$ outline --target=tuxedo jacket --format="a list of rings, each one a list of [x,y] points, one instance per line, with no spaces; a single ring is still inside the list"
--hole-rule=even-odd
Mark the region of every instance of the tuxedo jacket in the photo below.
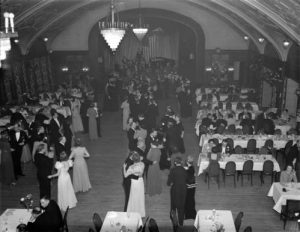
[[[40,215],[36,219],[33,223],[29,222],[27,225],[27,230],[30,232],[59,232],[63,222],[62,216],[59,207],[55,201],[51,199],[48,205],[45,209],[45,212]]]
[[[16,132],[15,130],[11,130],[9,133],[9,139],[11,147],[12,148],[16,150],[21,149],[22,149],[22,148],[24,144],[22,145],[21,146],[22,141],[24,143],[26,143],[28,138],[27,137],[27,136],[25,132],[21,130],[20,133],[19,139],[17,140],[16,136]]]

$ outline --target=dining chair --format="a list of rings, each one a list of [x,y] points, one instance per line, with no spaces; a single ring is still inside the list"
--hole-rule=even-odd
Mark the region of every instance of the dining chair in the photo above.
[[[286,205],[282,207],[282,210],[280,216],[280,220],[283,220],[283,228],[285,231],[286,224],[288,220],[300,220],[300,200],[287,200],[286,203]],[[300,228],[298,228],[299,231]],[[299,225],[297,226],[299,227]]]
[[[271,183],[273,183],[274,169],[274,165],[273,161],[269,160],[265,160],[267,161],[264,161],[263,166],[263,170],[261,172],[260,176],[261,182],[261,186],[264,182],[264,178],[265,174],[267,177],[268,175],[271,176]]]
[[[244,214],[242,211],[240,212],[239,212],[235,219],[234,224],[235,224],[236,232],[239,232],[242,222],[242,221]]]
[[[247,149],[246,147],[247,154],[256,154],[256,148],[257,150],[256,146],[257,142],[256,144],[256,139],[249,139],[247,145]]]
[[[231,110],[232,109],[232,105],[231,102],[227,102],[226,105],[226,110]]]
[[[234,150],[235,154],[243,154],[244,153],[244,149],[239,145],[235,146]]]
[[[220,187],[220,182],[219,178],[220,172],[220,166],[217,160],[211,160],[207,169],[206,170],[206,176],[205,178],[208,184],[208,190],[210,186],[210,179],[215,178],[217,182],[218,186],[218,190]]]
[[[225,168],[223,171],[223,179],[224,185],[225,187],[225,182],[226,176],[233,176],[234,182],[234,187],[236,187],[236,165],[234,161],[230,161],[226,163]]]
[[[96,232],[100,232],[101,228],[102,228],[103,222],[99,214],[98,213],[94,213],[93,216],[92,221],[93,219],[93,222]]]
[[[234,124],[230,124],[228,127],[228,130],[229,134],[235,134],[236,130],[236,128]]]
[[[244,232],[252,232],[252,227],[251,226],[247,226],[244,230]]]
[[[248,176],[248,181],[250,176],[251,178],[251,186],[253,186],[253,164],[254,166],[253,160],[248,160],[246,161],[245,161],[243,165],[243,169],[242,171],[238,171],[237,174],[237,180],[239,180],[239,176],[241,176],[241,186],[243,186],[243,177],[244,175]]]
[[[245,105],[245,109],[250,110],[248,111],[253,111],[253,107],[252,106],[248,101]]]
[[[149,221],[148,226],[148,231],[151,232],[159,232],[159,229],[157,223],[155,219],[151,218]]]
[[[231,153],[232,152],[234,148],[234,142],[232,138],[227,138],[225,139],[230,148]]]

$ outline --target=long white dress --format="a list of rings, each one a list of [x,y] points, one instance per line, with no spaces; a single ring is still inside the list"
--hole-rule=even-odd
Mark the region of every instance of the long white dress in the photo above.
[[[69,208],[73,208],[75,207],[77,203],[77,199],[75,195],[73,187],[70,176],[68,172],[69,168],[71,167],[73,162],[70,160],[66,161],[60,162],[56,162],[55,167],[58,171],[59,172],[58,181],[58,204],[60,208],[62,211],[66,211],[66,210],[69,205]]]
[[[138,176],[140,177],[136,180],[131,178],[131,183],[130,194],[127,208],[127,212],[135,212],[140,213],[141,217],[145,217],[145,194],[143,177],[142,177],[144,170],[144,163],[142,162],[138,162],[130,166],[126,172],[126,175],[130,175],[133,174]]]
[[[84,157],[89,157],[89,153],[87,151],[85,147],[74,147],[70,156],[70,159],[74,157],[73,172],[73,183],[74,191],[77,192],[81,191],[84,192],[88,191],[91,187],[90,181],[89,179],[88,168],[85,160]]]
[[[80,107],[81,105],[79,100],[77,99],[75,99],[72,103],[72,123],[74,131],[75,132],[79,132],[83,131],[83,125],[82,120],[80,114]]]

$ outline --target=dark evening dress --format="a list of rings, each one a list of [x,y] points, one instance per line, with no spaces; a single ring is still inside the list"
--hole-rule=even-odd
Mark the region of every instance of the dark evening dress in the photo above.
[[[187,189],[186,193],[185,210],[185,219],[195,219],[196,215],[195,204],[195,192],[196,188],[195,177],[195,172],[194,167],[192,164],[187,170]]]

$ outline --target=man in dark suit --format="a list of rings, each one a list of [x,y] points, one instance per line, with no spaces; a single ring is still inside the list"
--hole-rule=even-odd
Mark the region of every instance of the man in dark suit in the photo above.
[[[80,113],[82,120],[83,123],[84,133],[88,133],[88,122],[87,111],[91,103],[87,98],[85,98],[82,103],[80,109]]]
[[[53,166],[53,159],[54,151],[51,151],[48,153],[46,144],[41,143],[38,148],[37,152],[35,156],[35,164],[37,168],[37,176],[39,184],[40,195],[40,199],[41,198],[46,195],[50,197],[51,195],[51,180],[47,177],[51,174]]]
[[[54,200],[50,200],[49,196],[45,196],[40,199],[41,206],[43,210],[45,211],[41,213],[36,207],[33,211],[33,214],[27,225],[27,230],[30,232],[59,232],[63,224],[63,221],[60,209],[56,202]]]
[[[14,129],[10,131],[9,138],[11,147],[13,164],[14,168],[15,178],[18,179],[18,176],[24,176],[24,175],[21,168],[21,159],[23,147],[28,139],[26,134],[25,132],[21,130],[21,126],[19,122],[14,125]]]
[[[263,128],[264,121],[267,117],[267,116],[266,112],[262,112],[264,113],[259,114],[256,119],[255,122],[255,133],[258,134]]]
[[[136,179],[136,181],[139,177],[135,175],[129,175],[129,176],[125,178],[123,172],[123,186],[125,194],[125,199],[124,212],[128,211],[127,210],[127,207],[130,193],[131,183],[131,179]],[[127,169],[134,163],[132,159],[133,154],[137,151],[133,151],[131,152],[130,152],[126,160],[125,161],[124,166],[125,164],[125,170],[129,170]]]
[[[59,142],[55,144],[55,151],[56,159],[59,160],[60,160],[60,154],[63,152],[65,152],[67,155],[66,150],[65,144],[66,142],[66,138],[63,136],[62,135],[59,139]]]
[[[50,139],[50,143],[56,144],[57,143],[59,138],[62,136],[62,132],[63,122],[58,118],[58,114],[56,110],[51,108],[50,113],[52,117],[50,121],[49,130]]]
[[[167,185],[172,187],[171,188],[171,211],[175,211],[175,213],[177,209],[178,217],[178,221],[180,226],[183,226],[184,214],[185,208],[186,188],[187,173],[185,169],[182,166],[182,161],[181,157],[176,157],[175,162],[175,167],[170,170],[170,173],[168,177]]]
[[[264,119],[263,127],[262,128],[264,133],[268,135],[274,135],[275,129],[275,124],[273,120],[272,120],[268,115],[266,119]]]

